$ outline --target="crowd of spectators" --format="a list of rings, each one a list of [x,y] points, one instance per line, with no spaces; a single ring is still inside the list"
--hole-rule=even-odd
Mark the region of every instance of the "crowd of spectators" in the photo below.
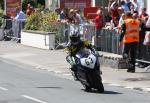
[[[60,10],[62,9],[57,9],[56,12],[58,13],[59,17],[58,16],[58,21],[65,23],[78,24],[83,24],[84,23],[84,19],[81,13],[82,13],[80,9],[73,9],[63,8],[65,9]]]
[[[124,15],[125,13],[129,11],[133,14],[135,14],[133,13],[137,14],[137,17],[135,18],[140,19],[143,23],[147,23],[146,22],[148,18],[148,14],[146,13],[146,9],[147,8],[143,7],[140,13],[138,10],[139,10],[137,4],[138,6],[137,1],[138,0],[132,0],[132,2],[129,0],[122,0],[120,3],[116,2],[118,0],[112,1],[114,0],[110,0],[108,6],[108,14],[111,19],[111,23],[109,24],[114,25],[116,26],[114,27],[118,27],[121,26],[121,23],[122,25],[124,18],[125,20]],[[118,21],[120,22],[115,22]]]
[[[111,2],[111,0],[109,1],[108,10],[109,15],[111,18],[111,22],[109,24],[108,28],[114,29],[118,28],[116,29],[121,29],[122,23],[123,25],[125,18],[126,20],[125,13],[127,12],[131,12],[132,14],[132,18],[135,19],[139,20],[140,21],[140,25],[139,40],[139,41],[138,58],[140,59],[144,59],[143,57],[145,53],[146,49],[146,48],[143,44],[145,37],[146,31],[149,31],[150,28],[146,25],[147,21],[149,17],[149,15],[148,15],[145,7],[142,8],[141,12],[137,11],[139,10],[137,4],[138,6],[137,0],[132,0],[132,2],[129,0],[122,0],[120,4],[119,4],[115,1]],[[140,68],[141,67],[146,67],[143,64],[139,63]]]

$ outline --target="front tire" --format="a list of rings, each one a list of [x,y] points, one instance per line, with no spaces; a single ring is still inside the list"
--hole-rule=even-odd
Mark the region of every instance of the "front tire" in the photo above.
[[[100,73],[97,72],[99,71],[93,71],[92,75],[95,86],[95,90],[96,89],[101,93],[105,92],[104,91],[104,88],[100,74]]]
[[[83,86],[86,92],[87,90],[87,92],[91,91],[91,87],[81,82],[81,83]]]

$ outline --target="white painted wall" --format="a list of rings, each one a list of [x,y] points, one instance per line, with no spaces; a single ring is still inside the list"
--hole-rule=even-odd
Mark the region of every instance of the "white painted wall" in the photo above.
[[[51,34],[46,35],[42,34],[32,33],[26,32],[22,32],[21,35],[21,44],[25,45],[39,48],[44,49],[54,49],[55,43],[55,35]]]

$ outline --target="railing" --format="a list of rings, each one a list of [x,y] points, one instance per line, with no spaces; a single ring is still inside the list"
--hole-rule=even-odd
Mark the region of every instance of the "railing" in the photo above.
[[[118,46],[119,42],[120,33],[118,29],[104,29],[106,28],[101,29],[101,30],[100,34],[96,37],[95,36],[96,32],[95,31],[95,26],[90,24],[85,24],[83,25],[67,25],[68,27],[68,34],[67,34],[68,36],[70,32],[73,28],[78,27],[80,29],[80,33],[84,40],[85,39],[91,41],[92,44],[98,46],[98,49],[101,51],[117,54],[122,54],[122,48],[124,48],[119,46],[119,44]],[[141,61],[145,61],[150,62],[150,46],[145,46],[142,42],[141,46],[138,47],[141,47],[137,49],[137,53],[138,53],[137,59]],[[68,37],[63,41],[68,41]],[[139,54],[139,49],[141,49],[141,54],[140,52]],[[97,42],[94,41],[97,40]],[[140,54],[140,56],[138,55]]]
[[[26,22],[22,22],[26,20],[20,21],[19,21],[11,19],[4,19],[3,25],[2,30],[3,28],[3,31],[0,35],[3,35],[3,40],[8,40],[6,39],[12,40],[18,42],[20,39],[20,37],[21,29],[25,28],[24,27],[24,23]]]

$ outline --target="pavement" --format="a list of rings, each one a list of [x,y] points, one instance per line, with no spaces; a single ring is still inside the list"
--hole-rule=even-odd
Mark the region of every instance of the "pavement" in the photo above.
[[[37,48],[35,48],[27,46],[17,43],[6,41],[0,41],[0,61],[6,61],[4,62],[14,63],[19,65],[23,65],[23,64],[27,65],[32,66],[36,69],[41,69],[45,70],[49,72],[53,72],[55,76],[56,75],[64,78],[71,79],[72,79],[71,73],[69,69],[67,69],[71,66],[66,62],[65,58],[67,54],[61,49],[62,50],[45,50]],[[137,90],[146,92],[150,92],[150,70],[146,71],[145,69],[140,68],[136,68],[136,72],[134,73],[130,73],[126,72],[126,69],[120,69],[112,68],[108,66],[105,65],[104,67],[102,64],[101,69],[103,73],[102,75],[103,83],[104,83],[115,86]],[[118,55],[110,53],[100,52],[100,54],[107,56],[121,57]]]

